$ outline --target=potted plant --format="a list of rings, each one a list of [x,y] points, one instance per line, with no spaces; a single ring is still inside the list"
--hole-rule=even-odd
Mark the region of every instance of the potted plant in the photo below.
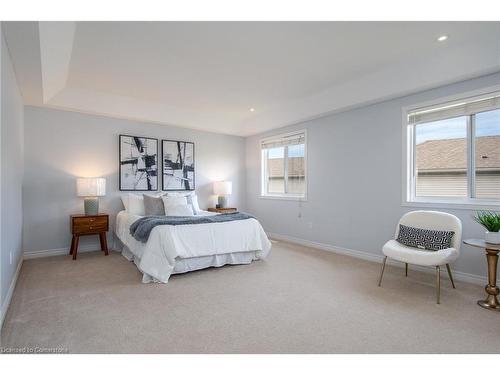
[[[485,241],[492,244],[500,244],[500,212],[484,211],[478,211],[474,217],[474,220],[480,224],[487,229],[485,236]]]

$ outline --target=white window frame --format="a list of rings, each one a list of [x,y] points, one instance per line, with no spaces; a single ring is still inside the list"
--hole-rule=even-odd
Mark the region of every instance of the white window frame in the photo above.
[[[261,162],[260,166],[261,170],[260,177],[260,198],[267,199],[289,200],[300,201],[307,201],[308,181],[307,154],[307,129],[279,134],[260,139],[259,143]],[[300,134],[304,134],[304,168],[305,178],[304,195],[285,193],[267,193],[267,166],[266,164],[267,160],[263,156],[264,151],[261,147],[262,143],[267,141],[278,140],[287,137],[293,136]],[[287,166],[288,162],[288,148],[285,146],[284,157],[284,168],[285,190],[287,182],[288,172]]]
[[[474,210],[481,209],[498,209],[500,206],[500,199],[494,200],[473,198],[469,197],[465,198],[427,197],[416,197],[415,192],[416,181],[415,174],[415,166],[416,152],[414,132],[415,125],[408,124],[408,113],[424,107],[431,107],[455,101],[468,99],[472,97],[477,97],[500,91],[500,85],[493,86],[456,95],[449,96],[408,106],[402,107],[402,122],[403,126],[402,137],[402,161],[402,206],[430,208],[444,208]],[[468,178],[468,192],[473,191],[474,187],[475,173],[469,178],[471,171],[475,172],[474,159],[474,142],[467,142],[468,154],[468,168],[467,172]],[[474,139],[474,127],[468,116],[467,125],[467,139]]]

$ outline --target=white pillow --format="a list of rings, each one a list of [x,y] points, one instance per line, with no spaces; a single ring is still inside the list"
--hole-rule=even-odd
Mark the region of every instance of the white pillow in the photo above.
[[[129,194],[125,194],[121,195],[121,197],[122,203],[125,209],[125,211],[129,211],[128,210]]]
[[[192,205],[189,205],[186,196],[182,196],[172,195],[168,194],[163,196],[162,197],[165,209],[165,214],[168,216],[193,216],[195,213],[193,209]],[[184,206],[187,208],[180,208],[180,206]]]
[[[185,197],[189,197],[188,201],[188,205],[192,204],[193,213],[196,215],[200,214],[202,211],[199,206],[198,199],[196,194],[195,191],[187,191],[185,192],[168,192],[167,195],[173,197],[180,197],[178,196]]]
[[[196,215],[200,214],[202,210],[200,209],[197,196],[198,195],[194,194],[191,196],[191,200],[193,208],[194,214]]]
[[[166,210],[166,216],[194,216],[193,212],[191,207],[187,205],[172,205],[167,209]]]
[[[187,207],[187,198],[184,196],[174,196],[169,193],[165,196],[161,196],[166,210],[171,206],[180,205],[186,205]]]
[[[172,196],[182,196],[184,197],[192,195],[196,192],[192,191],[177,191],[175,192],[168,192],[167,195]]]
[[[129,193],[128,198],[128,203],[126,207],[128,213],[134,215],[144,216],[145,214],[144,200],[142,194],[141,196],[134,194]]]
[[[143,216],[145,215],[144,203],[143,194],[128,193],[128,194],[121,195],[121,199],[124,207],[127,212],[131,214]],[[152,193],[145,194],[154,197],[160,197],[166,193],[160,192]]]

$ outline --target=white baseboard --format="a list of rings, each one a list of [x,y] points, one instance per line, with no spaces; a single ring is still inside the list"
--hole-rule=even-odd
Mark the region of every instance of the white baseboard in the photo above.
[[[37,258],[54,256],[63,255],[69,255],[69,247],[67,248],[49,249],[45,250],[33,251],[24,253],[24,259],[32,259]],[[87,245],[83,246],[81,244],[78,248],[78,253],[81,253],[95,251],[100,251],[99,245]]]
[[[383,254],[375,254],[363,251],[355,250],[336,246],[312,241],[281,234],[268,232],[267,235],[272,239],[287,242],[317,249],[350,256],[369,261],[381,263],[383,259]],[[454,279],[466,282],[481,285],[487,284],[487,280],[485,276],[476,275],[453,270]],[[414,265],[411,268],[427,273],[434,273],[434,269],[431,267],[426,267]],[[399,267],[403,267],[403,263],[387,259],[389,263]]]
[[[18,278],[23,262],[23,257],[21,257],[19,261],[15,272],[8,291],[6,295],[5,301],[2,304],[0,312],[0,333],[3,326],[3,323],[9,307]]]

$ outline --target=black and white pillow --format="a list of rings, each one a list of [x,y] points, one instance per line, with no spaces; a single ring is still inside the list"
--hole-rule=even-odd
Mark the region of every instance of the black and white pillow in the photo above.
[[[437,251],[451,247],[451,242],[454,232],[452,231],[441,231],[417,228],[407,226],[400,224],[398,236],[396,240],[400,243],[412,247],[416,247],[422,249]]]

